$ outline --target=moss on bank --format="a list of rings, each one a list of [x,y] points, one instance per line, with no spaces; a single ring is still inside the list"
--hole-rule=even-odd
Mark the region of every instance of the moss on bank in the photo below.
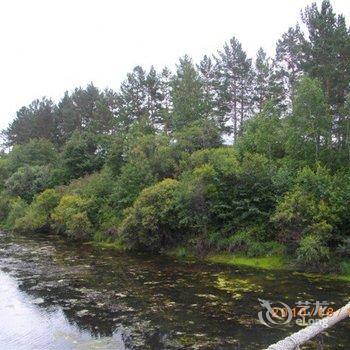
[[[309,278],[317,278],[339,280],[339,281],[350,282],[350,270],[346,270],[343,268],[343,272],[339,274],[320,274],[297,271],[294,264],[285,256],[279,256],[251,257],[222,253],[211,254],[204,258],[200,258],[194,254],[189,252],[185,247],[179,247],[169,251],[165,251],[164,254],[180,259],[192,260],[201,260],[207,263],[218,264],[233,266],[240,266],[268,270],[278,270],[293,271],[293,274],[305,276]],[[343,262],[342,265],[350,266],[350,262]]]
[[[206,263],[219,264],[238,267],[240,266],[268,270],[278,270],[293,271],[293,275],[299,275],[307,277],[311,279],[331,279],[346,282],[350,282],[350,271],[345,271],[341,274],[322,274],[303,272],[293,270],[293,264],[291,264],[288,258],[283,256],[248,257],[224,253],[211,254],[203,258],[198,257],[194,253],[189,251],[186,247],[181,246],[170,250],[163,251],[162,254],[178,259],[189,261],[202,261]],[[117,241],[112,243],[91,241],[85,243],[101,249],[114,249],[120,251],[125,251],[126,247]],[[344,262],[343,264],[350,265],[350,262]]]
[[[245,266],[250,267],[266,269],[270,270],[287,269],[287,262],[285,258],[277,256],[257,257],[251,257],[237,256],[230,254],[214,254],[216,255],[211,255],[205,259],[207,261],[211,263],[215,263],[229,265]]]

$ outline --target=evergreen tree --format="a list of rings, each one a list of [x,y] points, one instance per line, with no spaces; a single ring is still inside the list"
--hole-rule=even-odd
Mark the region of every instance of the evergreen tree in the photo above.
[[[203,89],[203,83],[192,61],[188,56],[183,56],[177,66],[177,73],[172,82],[172,89],[173,113],[172,126],[173,130],[180,130],[185,127],[196,121],[207,117],[206,114],[206,106]]]
[[[261,112],[263,108],[265,103],[270,100],[280,109],[284,109],[284,93],[283,82],[281,78],[280,72],[276,68],[276,63],[269,58],[264,50],[260,48],[257,54],[255,62],[254,87],[254,93],[255,111]]]
[[[223,51],[220,51],[217,59],[219,86],[219,108],[220,110],[232,124],[234,140],[236,140],[238,135],[240,125],[244,120],[250,116],[253,108],[253,104],[250,86],[251,88],[252,72],[251,61],[243,50],[241,45],[236,38],[232,38],[229,43],[225,43]]]
[[[330,3],[329,0],[323,0],[320,11],[315,3],[308,6],[302,14],[302,18],[308,29],[308,40],[304,44],[305,59],[302,63],[303,68],[311,77],[316,78],[321,82],[328,102],[332,107],[333,110],[336,114],[344,103],[347,94],[350,88],[349,84],[350,76],[350,33],[347,27],[343,16],[336,16]]]
[[[211,58],[205,55],[197,66],[200,77],[203,83],[203,91],[205,107],[205,113],[212,122],[219,126],[222,131],[225,131],[226,124],[225,115],[219,109],[219,84],[217,72],[217,68],[215,64]]]
[[[146,91],[146,106],[150,122],[154,127],[162,125],[162,102],[164,98],[161,87],[161,80],[153,66],[152,66],[149,72],[146,77],[145,83]]]
[[[87,130],[98,133],[107,133],[110,131],[114,116],[108,105],[108,101],[102,92],[91,83],[85,89],[81,88],[76,88],[71,96],[74,106],[75,113],[78,113],[78,130]]]
[[[292,99],[294,95],[294,87],[303,74],[302,67],[302,63],[304,59],[303,47],[305,40],[302,32],[299,26],[289,28],[287,32],[283,34],[281,39],[277,41],[276,52],[276,75],[282,80],[286,93],[287,103],[291,108]]]
[[[71,97],[66,90],[64,96],[58,104],[58,113],[57,117],[58,121],[58,137],[60,141],[60,144],[64,144],[72,135],[75,130],[80,131],[82,130],[82,126],[81,117]]]
[[[57,109],[55,105],[51,100],[44,97],[40,100],[35,100],[27,107],[23,107],[18,111],[15,119],[4,132],[7,146],[12,146],[18,144],[24,144],[35,138],[40,138],[47,139],[57,145],[57,138],[56,117]]]
[[[123,130],[127,131],[134,122],[139,119],[143,117],[147,114],[145,102],[146,98],[145,91],[146,73],[141,66],[136,66],[131,73],[127,73],[127,79],[121,84],[120,91],[118,95],[118,105],[117,109],[118,125],[120,125]]]
[[[161,105],[161,126],[165,132],[169,132],[171,128],[171,118],[173,109],[172,96],[172,81],[173,77],[171,72],[166,66],[162,71],[160,75],[160,89],[162,98]]]

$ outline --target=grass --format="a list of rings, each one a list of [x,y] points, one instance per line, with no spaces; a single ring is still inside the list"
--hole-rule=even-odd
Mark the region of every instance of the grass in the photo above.
[[[340,280],[347,281],[345,282],[350,282],[350,261],[346,260],[348,261],[343,261],[341,264],[341,270],[342,272],[340,276],[338,276]]]
[[[285,257],[281,256],[253,257],[240,256],[236,256],[231,254],[216,254],[208,257],[206,261],[213,263],[229,265],[236,266],[243,266],[263,269],[268,270],[287,270],[292,271],[291,267],[288,263],[288,261]],[[303,272],[294,271],[293,274],[298,275],[303,275],[309,278],[321,278],[323,279],[328,278],[333,280],[337,280],[345,282],[350,282],[350,262],[346,261],[341,264],[342,273],[338,274],[319,274]]]
[[[346,282],[350,282],[350,274],[348,275],[339,275],[335,277],[335,279]]]
[[[229,265],[240,266],[244,266],[272,270],[287,269],[287,265],[286,260],[282,257],[278,256],[256,257],[252,257],[238,256],[230,254],[216,254],[208,257],[206,260],[211,263],[215,263]]]

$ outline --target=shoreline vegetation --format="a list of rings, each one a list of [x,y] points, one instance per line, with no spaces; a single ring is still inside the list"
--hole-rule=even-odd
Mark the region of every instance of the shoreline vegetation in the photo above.
[[[92,84],[67,93],[56,103],[45,97],[19,109],[15,118],[2,133],[4,148],[0,155],[0,227],[19,233],[56,233],[71,243],[98,242],[102,246],[125,247],[128,251],[154,253],[177,251],[178,256],[187,256],[191,251],[196,258],[207,257],[207,262],[275,269],[289,267],[296,270],[337,274],[347,281],[350,270],[350,31],[343,16],[334,12],[330,1],[324,0],[320,6],[311,4],[302,13],[303,29],[298,25],[287,30],[276,44],[276,54],[271,58],[260,48],[255,58],[249,58],[237,38],[233,37],[213,57],[205,56],[196,64],[186,55],[180,59],[174,72],[166,68],[161,71],[136,67],[128,75],[118,91],[100,90]]]
[[[286,271],[290,272],[294,275],[299,275],[307,277],[314,280],[315,278],[336,280],[350,283],[350,271],[346,274],[327,273],[307,272],[303,272],[294,265],[291,262],[287,257],[283,256],[248,257],[225,253],[210,254],[204,257],[200,257],[193,253],[188,253],[185,247],[182,246],[177,248],[161,252],[161,255],[176,259],[182,261],[201,262],[211,264],[223,265],[237,267],[245,267],[264,270],[275,271]],[[117,243],[112,243],[91,241],[85,243],[85,244],[104,249],[120,251],[126,251],[126,248]]]

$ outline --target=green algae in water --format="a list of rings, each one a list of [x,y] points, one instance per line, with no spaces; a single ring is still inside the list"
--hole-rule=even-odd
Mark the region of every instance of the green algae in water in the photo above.
[[[221,272],[217,278],[216,287],[221,290],[225,291],[231,294],[234,299],[242,299],[245,292],[246,293],[252,293],[250,292],[258,293],[262,292],[263,288],[259,285],[252,283],[247,279],[232,278]]]

